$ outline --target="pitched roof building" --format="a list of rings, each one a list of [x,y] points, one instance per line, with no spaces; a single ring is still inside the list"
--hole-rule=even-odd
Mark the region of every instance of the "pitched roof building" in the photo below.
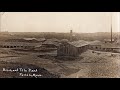
[[[69,42],[65,41],[67,42],[62,42],[58,48],[57,53],[58,56],[77,56],[83,52],[87,50],[89,43],[88,42],[83,40],[78,40],[80,41]]]

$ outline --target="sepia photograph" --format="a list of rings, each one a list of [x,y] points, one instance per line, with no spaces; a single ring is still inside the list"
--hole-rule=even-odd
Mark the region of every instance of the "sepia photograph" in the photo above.
[[[120,12],[0,12],[0,78],[120,78]]]

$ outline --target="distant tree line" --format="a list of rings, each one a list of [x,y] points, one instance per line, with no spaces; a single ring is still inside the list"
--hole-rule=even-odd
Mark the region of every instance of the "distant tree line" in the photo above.
[[[1,35],[0,33],[0,40],[8,39],[12,39],[25,38],[44,38],[48,39],[55,38],[61,40],[62,39],[66,39],[70,40],[70,33],[62,33],[48,32],[40,32],[42,33],[36,32],[22,32],[18,33],[10,33],[10,35]],[[105,39],[110,39],[110,35],[111,37],[110,33],[106,32],[107,33],[103,32],[105,33],[74,33],[74,37],[73,35],[72,38],[73,41],[82,40],[90,41],[95,40],[100,40],[101,41]],[[118,36],[118,33],[113,33],[113,38],[118,38],[119,34]]]

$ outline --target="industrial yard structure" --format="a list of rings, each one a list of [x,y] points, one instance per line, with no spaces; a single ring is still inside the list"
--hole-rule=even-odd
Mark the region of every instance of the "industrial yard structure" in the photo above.
[[[57,50],[58,56],[77,56],[89,49],[91,50],[98,51],[111,52],[115,52],[120,53],[120,46],[115,43],[107,43],[96,40],[97,41],[91,41],[87,42],[89,41],[80,40],[78,41],[70,42],[66,42],[66,41],[61,43],[59,47],[58,48],[58,52]]]
[[[45,39],[43,43],[43,41],[41,42],[29,42],[29,40],[23,41],[24,42],[14,41],[16,40],[10,41],[0,42],[0,48],[6,48],[17,49],[30,50],[45,51],[57,50],[57,55],[60,56],[77,56],[89,49],[92,50],[98,51],[113,52],[118,52],[119,54],[120,50],[120,47],[118,42],[116,43],[106,43],[98,40],[92,41],[88,41],[80,40],[71,42],[67,40],[64,40],[64,39],[60,41],[61,40],[53,39],[47,39],[46,41]]]
[[[86,41],[80,40],[78,41],[70,42],[66,42],[66,41],[61,43],[61,44],[58,48],[58,52],[57,50],[58,56],[77,56],[81,53],[87,50],[88,46],[88,43]]]
[[[28,49],[35,48],[33,47],[39,44],[42,44],[40,43],[32,43],[18,42],[0,42],[0,48],[9,48],[13,49],[11,48],[18,49]]]
[[[54,49],[52,50],[56,50],[58,45],[59,45],[59,43],[51,39],[52,40],[47,39],[49,40],[42,39],[38,39],[40,40],[34,39],[35,40],[28,38],[24,39],[13,39],[12,41],[12,39],[8,41],[9,40],[0,42],[0,48],[4,48],[17,49],[24,49],[31,50],[29,49],[36,50],[49,50],[47,49],[51,50]]]

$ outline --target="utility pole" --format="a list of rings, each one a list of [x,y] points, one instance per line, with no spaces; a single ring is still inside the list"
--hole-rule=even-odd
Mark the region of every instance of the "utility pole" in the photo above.
[[[112,23],[112,12],[111,15],[111,44],[112,42],[112,28],[113,30]]]

